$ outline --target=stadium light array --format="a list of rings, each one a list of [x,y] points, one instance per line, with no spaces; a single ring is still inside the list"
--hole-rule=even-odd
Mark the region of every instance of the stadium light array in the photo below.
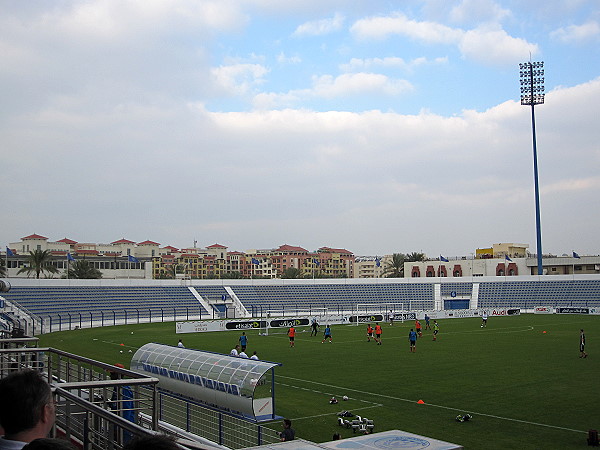
[[[536,137],[535,120],[534,105],[544,104],[544,62],[527,62],[519,64],[520,73],[521,95],[521,105],[531,106],[533,146],[534,178],[535,191],[536,225],[537,251],[537,259],[538,275],[543,275],[542,256],[541,229],[540,213],[538,171]]]

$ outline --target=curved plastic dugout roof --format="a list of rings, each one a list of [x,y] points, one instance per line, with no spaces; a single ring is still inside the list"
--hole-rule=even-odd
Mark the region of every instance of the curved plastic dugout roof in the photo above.
[[[138,349],[132,358],[130,369],[152,375],[160,379],[159,387],[196,399],[207,405],[238,415],[260,420],[266,410],[271,411],[270,418],[262,417],[262,420],[272,420],[274,416],[273,368],[281,364],[192,349],[182,348],[155,343],[148,343]],[[266,384],[270,389],[261,389]],[[271,405],[265,409],[265,404]],[[270,370],[271,374],[265,376]]]

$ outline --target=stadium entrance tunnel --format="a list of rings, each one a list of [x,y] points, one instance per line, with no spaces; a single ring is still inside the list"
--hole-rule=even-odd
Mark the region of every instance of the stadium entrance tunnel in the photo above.
[[[139,348],[133,356],[130,369],[159,379],[158,389],[196,402],[204,406],[238,417],[257,422],[270,421],[281,418],[275,414],[274,368],[282,364],[238,357],[205,351],[182,348],[155,343],[150,343]]]

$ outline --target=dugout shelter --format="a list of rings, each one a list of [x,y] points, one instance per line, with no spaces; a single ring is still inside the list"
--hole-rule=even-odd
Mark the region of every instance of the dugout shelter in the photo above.
[[[275,415],[275,399],[274,368],[282,364],[233,356],[218,353],[178,347],[155,343],[148,343],[137,350],[131,360],[131,370],[159,378],[158,389],[183,397],[228,414],[256,422],[272,421],[281,417]]]

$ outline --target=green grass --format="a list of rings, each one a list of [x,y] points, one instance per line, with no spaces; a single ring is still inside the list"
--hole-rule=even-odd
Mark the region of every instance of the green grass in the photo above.
[[[600,427],[599,389],[600,355],[594,352],[600,341],[600,316],[523,315],[515,317],[491,318],[486,329],[480,328],[478,318],[439,320],[441,329],[438,340],[433,343],[430,330],[417,343],[417,353],[409,353],[407,334],[413,323],[384,325],[383,346],[367,343],[364,326],[332,326],[334,344],[321,344],[322,335],[311,338],[309,331],[297,333],[295,348],[289,348],[287,337],[283,334],[260,336],[253,330],[249,331],[249,351],[257,350],[262,359],[284,363],[276,371],[276,412],[292,419],[297,436],[318,442],[330,441],[333,433],[340,432],[344,438],[353,436],[352,431],[337,426],[337,412],[346,409],[375,421],[375,431],[398,429],[463,445],[467,448],[505,449],[580,448],[586,445],[587,429]],[[148,342],[159,342],[175,346],[180,336],[187,347],[226,353],[236,344],[240,333],[234,331],[176,335],[174,323],[132,325],[60,332],[41,336],[40,345],[53,347],[109,363],[124,363],[127,367],[135,349]],[[590,357],[579,359],[578,343],[580,327],[585,329]],[[473,421],[462,423],[454,421],[457,414],[467,412],[473,415]],[[340,401],[336,406],[328,403],[332,394]],[[343,395],[351,397],[346,403],[340,399]],[[421,398],[426,404],[416,404]]]

